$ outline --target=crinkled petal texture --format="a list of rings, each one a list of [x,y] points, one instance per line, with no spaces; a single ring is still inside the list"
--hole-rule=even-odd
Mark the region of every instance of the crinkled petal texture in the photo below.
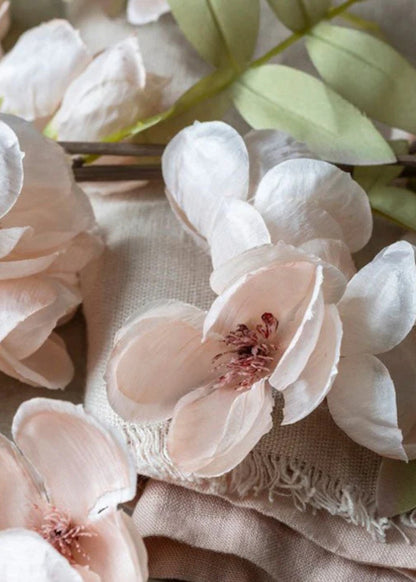
[[[371,211],[367,195],[349,174],[326,162],[309,159],[293,159],[281,163],[268,171],[260,183],[254,198],[254,205],[263,217],[269,229],[273,243],[282,240],[293,245],[299,245],[311,239],[323,238],[344,240],[351,252],[356,252],[368,242],[372,229],[372,220]]]
[[[388,370],[378,358],[369,354],[360,354],[341,359],[339,366],[339,371],[334,385],[327,398],[329,409],[334,420],[339,427],[355,441],[381,455],[392,458],[406,460],[408,459],[403,443],[403,435],[399,426],[395,387]]]
[[[128,0],[127,9],[127,18],[130,23],[134,25],[141,25],[156,21],[160,16],[170,11],[169,3],[165,0]]]
[[[129,320],[116,336],[114,349],[110,357],[107,372],[107,387],[109,400],[114,409],[125,419],[138,422],[154,422],[170,418],[179,399],[190,391],[213,380],[216,375],[211,361],[215,355],[223,351],[223,345],[215,339],[202,343],[202,329],[205,313],[190,305],[179,302],[170,302],[155,306]]]
[[[170,142],[164,152],[162,159],[163,176],[172,205],[180,210],[176,213],[196,235],[207,239],[211,231],[223,197],[245,200],[248,195],[249,174],[248,155],[244,141],[234,129],[222,122],[197,123],[179,132]]]
[[[244,138],[249,155],[250,169],[250,193],[254,194],[263,176],[272,168],[280,163],[290,159],[305,158],[315,158],[316,156],[312,154],[305,144],[297,141],[288,134],[278,130],[251,130]]]
[[[40,505],[44,500],[44,498],[41,486],[37,481],[32,469],[15,445],[0,433],[0,497],[2,500],[2,505],[0,511],[0,531],[10,528],[17,527],[30,527],[35,521],[36,506]]]
[[[148,83],[137,38],[130,37],[114,45],[98,55],[79,77],[73,81],[66,92],[60,108],[48,126],[48,133],[62,140],[99,140],[128,127],[139,119],[150,116],[159,108],[162,95],[162,83]]]
[[[358,354],[362,352],[377,354],[388,351],[400,343],[407,335],[415,324],[416,318],[416,268],[414,247],[406,241],[399,241],[382,250],[373,260],[356,274],[349,283],[345,293],[339,304],[339,308],[344,327],[343,354],[348,355]]]
[[[85,413],[82,407],[61,401],[39,398],[22,403],[15,416],[12,429],[15,443],[41,476],[50,502],[62,510],[67,510],[75,521],[79,523],[102,518],[105,511],[114,510],[118,504],[129,500],[134,496],[136,488],[136,475],[133,463],[128,454],[125,444],[117,440],[90,415]]]
[[[18,582],[26,580],[33,582],[100,582],[100,577],[83,577],[80,571],[71,566],[67,559],[65,558],[37,533],[25,529],[15,528],[0,532],[0,579],[4,582]]]
[[[40,135],[31,124],[17,117],[2,114],[0,122],[0,163],[2,167],[3,197],[0,209],[3,213],[0,235],[0,307],[0,370],[31,385],[53,388],[62,388],[68,384],[73,374],[72,364],[61,339],[52,333],[57,324],[72,314],[81,302],[78,277],[79,271],[102,251],[102,245],[98,237],[89,232],[95,225],[91,207],[87,198],[75,183],[70,166],[63,150],[56,144]]]
[[[54,20],[31,29],[23,34],[13,48],[0,62],[0,95],[2,96],[1,111],[16,114],[30,121],[51,116],[57,108],[67,88],[73,79],[77,77],[89,63],[91,57],[78,32],[65,20]]]
[[[168,435],[168,452],[173,462],[185,473],[191,473],[205,477],[217,476],[229,471],[242,461],[258,442],[263,435],[270,431],[272,424],[271,414],[274,402],[270,389],[264,379],[252,385],[250,389],[240,391],[228,387],[216,389],[201,387],[182,398],[176,406]]]
[[[343,356],[335,383],[328,397],[328,404],[334,420],[352,439],[383,456],[405,460],[416,455],[414,427],[414,377],[403,382],[403,375],[397,372],[398,365],[409,371],[403,351],[396,347],[406,338],[416,322],[416,268],[414,246],[404,241],[399,241],[383,250],[351,279],[345,293],[338,306],[344,329],[342,348]],[[386,363],[393,363],[394,376],[399,380],[395,384],[386,365],[372,354],[389,353],[383,358]],[[396,358],[398,354],[400,358],[400,365]]]

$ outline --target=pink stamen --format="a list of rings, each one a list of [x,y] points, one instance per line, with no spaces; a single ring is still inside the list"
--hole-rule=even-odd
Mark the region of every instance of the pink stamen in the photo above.
[[[235,349],[218,354],[213,358],[213,362],[217,362],[221,358],[231,356],[225,363],[215,365],[217,369],[225,368],[224,374],[220,376],[217,386],[233,385],[239,388],[247,388],[270,372],[270,368],[278,348],[275,344],[268,341],[276,335],[279,321],[270,313],[266,312],[261,316],[262,322],[253,329],[244,324],[237,325],[236,329],[229,332],[224,338],[224,342],[227,346],[231,346]]]
[[[58,509],[53,506],[49,506],[48,511],[43,513],[41,524],[33,529],[38,533],[72,564],[76,563],[76,555],[81,556],[88,560],[88,557],[82,548],[80,541],[81,537],[92,537],[98,534],[89,530],[85,525],[78,525],[73,523],[68,513]],[[37,510],[41,511],[41,507],[35,506]]]

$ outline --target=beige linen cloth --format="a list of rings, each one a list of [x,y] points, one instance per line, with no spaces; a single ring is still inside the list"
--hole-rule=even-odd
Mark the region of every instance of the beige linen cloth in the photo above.
[[[150,301],[175,298],[207,309],[213,298],[207,282],[211,268],[209,260],[182,231],[163,196],[163,184],[155,184],[131,193],[103,198],[94,195],[92,202],[108,247],[100,261],[85,274],[83,285],[85,296],[84,308],[88,327],[88,359],[86,405],[95,415],[123,431],[135,455],[139,473],[165,483],[149,481],[135,512],[136,524],[148,540],[152,575],[200,582],[246,580],[323,580],[393,580],[416,579],[410,570],[416,570],[416,515],[407,516],[397,523],[377,516],[374,504],[375,482],[380,459],[354,443],[334,425],[324,404],[304,421],[290,427],[279,427],[280,408],[277,404],[275,427],[240,465],[228,475],[208,481],[183,476],[172,467],[166,453],[166,424],[141,426],[124,423],[110,408],[106,396],[104,373],[115,334],[129,316]],[[170,97],[175,96],[207,70],[193,50],[188,47],[168,15],[156,24],[140,29],[139,37],[146,62],[154,72],[169,75],[174,70]],[[377,17],[391,41],[409,56],[416,57],[414,33],[416,10],[414,2],[407,0],[371,0],[359,8],[365,14]],[[82,32],[95,48],[103,48],[111,28],[111,41],[125,33],[125,25],[118,21],[97,20],[81,7],[75,15]],[[261,52],[287,34],[263,7]],[[372,242],[364,253],[367,260],[381,247],[401,237],[401,231],[380,222]],[[302,46],[296,46],[282,61],[310,69]]]

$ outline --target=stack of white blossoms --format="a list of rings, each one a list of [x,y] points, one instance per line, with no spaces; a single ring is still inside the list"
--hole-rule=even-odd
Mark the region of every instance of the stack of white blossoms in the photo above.
[[[235,130],[221,122],[195,124],[181,131],[169,144],[163,156],[163,170],[169,201],[185,229],[211,253],[214,269],[209,283],[218,296],[207,313],[180,301],[154,305],[130,319],[118,333],[108,367],[108,397],[114,409],[126,420],[139,423],[154,423],[170,419],[167,446],[170,459],[182,472],[210,478],[226,473],[240,463],[272,426],[271,414],[278,392],[284,397],[283,424],[301,421],[325,400],[336,424],[358,443],[383,456],[404,460],[416,458],[416,394],[404,362],[409,334],[416,321],[416,270],[414,246],[402,240],[384,249],[357,274],[351,254],[365,246],[372,233],[372,215],[366,194],[350,175],[325,162],[313,159],[305,147],[275,131],[253,131],[243,140]],[[400,362],[390,370],[386,362]]]

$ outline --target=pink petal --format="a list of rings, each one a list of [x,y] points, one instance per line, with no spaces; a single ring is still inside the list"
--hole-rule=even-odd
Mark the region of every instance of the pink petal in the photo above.
[[[309,337],[310,328],[310,342],[305,343],[304,354],[313,348],[318,336],[323,314],[321,293],[322,277],[321,268],[309,263],[300,261],[286,264],[273,263],[250,273],[240,278],[215,300],[205,319],[204,326],[204,337],[208,337],[212,334],[218,334],[223,337],[240,324],[245,324],[252,328],[261,322],[261,315],[268,312],[272,313],[279,323],[277,342],[282,351],[299,345],[301,340],[299,327],[305,327],[307,321],[311,320],[306,327],[305,334]],[[294,350],[294,354],[286,356],[281,365],[282,373],[284,368],[286,372],[286,359],[292,362],[298,350]],[[282,381],[276,383],[280,387],[285,376],[282,375]],[[289,383],[293,382],[297,378],[292,378]]]
[[[334,420],[341,429],[356,442],[382,456],[399,459],[408,460],[403,444],[403,435],[398,425],[398,414],[397,409],[395,387],[387,369],[376,357],[366,354],[340,358],[338,376],[327,398],[329,409]]]
[[[233,258],[216,268],[211,275],[210,284],[215,293],[220,294],[224,292],[228,287],[232,285],[241,277],[262,267],[271,266],[274,264],[280,264],[298,262],[308,262],[314,265],[321,265],[324,273],[324,279],[322,288],[326,302],[337,302],[343,295],[347,282],[344,274],[336,267],[330,263],[324,261],[318,256],[310,254],[301,248],[297,248],[280,241],[275,245],[263,245],[262,247],[250,249]],[[336,243],[338,241],[330,241]]]
[[[170,11],[170,6],[166,0],[128,0],[127,9],[127,21],[134,25],[141,25],[156,21],[162,15]]]
[[[178,403],[169,429],[168,440],[168,452],[174,464],[185,473],[193,473],[199,476],[212,477],[228,472],[243,460],[254,447],[263,435],[270,431],[272,425],[271,414],[274,402],[269,388],[265,380],[261,380],[246,391],[240,391],[227,388],[215,389],[209,388],[200,388],[183,397]]]
[[[216,375],[212,361],[215,355],[224,350],[223,346],[216,341],[208,341],[202,344],[202,327],[205,313],[190,305],[179,302],[171,302],[156,306],[130,320],[117,334],[107,370],[108,394],[111,405],[125,419],[142,422],[152,422],[170,418],[177,401],[194,388],[213,379]]]
[[[147,83],[145,70],[137,38],[132,36],[123,40],[108,48],[97,56],[81,75],[74,80],[66,91],[60,108],[48,126],[48,130],[60,140],[86,141],[98,141],[132,125],[139,119],[144,119],[155,113],[162,96],[162,83],[157,86]]]
[[[12,209],[2,220],[2,227],[13,227],[25,225],[30,225],[39,237],[40,241],[30,240],[30,249],[32,253],[51,248],[71,238],[78,233],[92,228],[95,224],[91,206],[85,194],[76,184],[68,157],[59,145],[43,136],[30,124],[17,117],[1,114],[0,119],[12,128],[19,140],[20,147],[25,155],[23,162],[24,180],[23,189],[16,203]]]
[[[129,523],[132,519],[120,511],[111,511],[102,518],[91,524],[91,528],[97,535],[82,540],[82,548],[88,557],[84,564],[89,566],[93,572],[97,574],[103,582],[147,582],[148,578],[147,559],[147,553],[143,542],[134,526]]]
[[[16,444],[41,475],[51,503],[64,510],[68,510],[74,520],[83,523],[88,519],[97,519],[103,511],[114,509],[118,504],[132,499],[136,490],[136,473],[125,444],[116,438],[90,415],[85,412],[81,405],[76,406],[71,403],[43,398],[37,398],[25,402],[19,408],[13,420],[12,431]]]
[[[271,385],[278,390],[284,390],[299,378],[316,346],[321,330],[325,313],[323,297],[321,292],[322,280],[322,269],[318,265],[312,284],[305,294],[303,301],[286,315],[286,320],[282,320],[282,328],[278,337],[278,341],[283,353],[269,379]]]
[[[163,176],[170,196],[192,226],[203,237],[208,238],[218,211],[220,201],[224,196],[242,200],[246,199],[248,191],[248,155],[243,139],[234,129],[222,122],[197,123],[179,132],[170,142],[166,148],[162,157]]]
[[[22,161],[23,155],[20,149],[18,140],[16,134],[4,123],[0,123],[0,185],[1,189],[0,208],[0,217],[3,217],[15,203],[21,191],[23,183],[23,165]]]
[[[44,499],[42,495],[40,486],[36,481],[30,467],[13,443],[0,434],[0,498],[3,500],[0,511],[0,531],[12,527],[27,527],[33,524],[35,510],[35,506],[41,504]]]
[[[416,317],[416,269],[414,247],[406,241],[400,241],[382,250],[372,261],[358,272],[349,282],[345,293],[339,304],[339,309],[343,323],[344,331],[344,338],[342,348],[343,354],[348,355],[364,352],[376,354],[390,350],[401,342],[415,325]]]
[[[25,359],[39,349],[49,336],[59,321],[73,311],[81,302],[80,293],[56,279],[42,278],[18,280],[20,284],[18,290],[11,288],[10,293],[17,295],[16,300],[22,302],[26,293],[39,292],[39,288],[43,292],[45,299],[42,308],[31,314],[19,323],[7,336],[2,343],[2,347],[19,359]]]
[[[332,239],[312,239],[298,246],[300,249],[319,258],[325,263],[331,264],[344,274],[345,278],[349,281],[356,272],[356,268],[349,249],[343,241]]]
[[[0,281],[10,279],[24,278],[41,273],[41,272],[46,270],[53,264],[59,253],[53,253],[44,256],[19,260],[12,260],[0,262]]]
[[[90,59],[89,53],[79,35],[66,20],[53,20],[47,23],[33,28],[22,34],[13,48],[0,62],[0,93],[2,97],[2,110],[6,112],[12,112],[30,121],[51,115],[58,106],[66,89],[72,80],[78,76],[88,63]]]
[[[103,252],[104,248],[104,244],[100,237],[87,232],[82,232],[69,241],[52,264],[48,272],[55,275],[60,274],[74,274],[79,273],[82,269]]]
[[[261,216],[255,208],[245,201],[233,199],[224,198],[209,236],[210,249],[213,266],[217,268],[230,259],[251,248],[260,246],[271,243],[270,236],[267,228]]]
[[[15,250],[15,249],[24,238],[29,237],[33,234],[33,229],[29,226],[24,227],[4,228],[0,229],[0,258],[2,259],[6,257]]]
[[[0,344],[0,370],[9,375],[29,385],[43,387],[51,389],[57,389],[66,387],[72,379],[74,374],[73,364],[62,339],[53,332],[38,350],[26,358],[19,360],[2,346]]]
[[[258,188],[254,201],[254,205],[262,215],[269,229],[273,243],[282,240],[290,244],[298,245],[315,238],[331,238],[343,240],[353,253],[362,248],[369,240],[372,229],[372,220],[371,211],[367,195],[357,183],[353,181],[349,174],[326,162],[317,160],[297,159],[284,162],[273,168],[265,175]]]
[[[83,579],[64,557],[54,549],[52,545],[35,532],[24,529],[8,529],[0,532],[0,579],[4,582],[18,582],[22,581],[41,582],[83,582]]]
[[[308,416],[324,399],[331,388],[337,373],[337,367],[340,355],[340,349],[342,334],[342,326],[337,309],[333,304],[325,308],[325,314],[319,338],[315,348],[310,357],[303,371],[295,382],[286,388],[284,392],[284,414],[283,425],[292,424]]]
[[[267,130],[253,130],[244,136],[244,140],[246,144],[249,156],[250,166],[250,191],[253,195],[264,175],[272,168],[280,163],[290,159],[305,158],[315,158],[316,156],[310,152],[305,144],[297,141],[291,136],[282,131],[265,129]]]

